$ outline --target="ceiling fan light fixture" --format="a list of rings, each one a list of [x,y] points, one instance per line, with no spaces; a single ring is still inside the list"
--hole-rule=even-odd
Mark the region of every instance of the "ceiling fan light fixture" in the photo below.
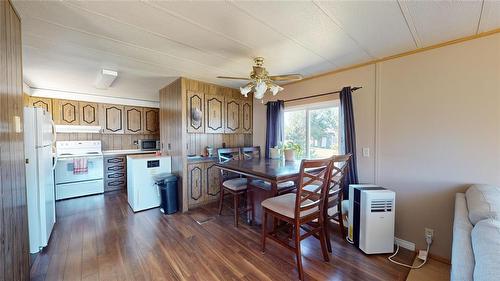
[[[248,95],[253,89],[254,94],[254,98],[259,99],[263,99],[264,95],[268,90],[274,96],[278,93],[284,89],[273,82],[278,82],[294,80],[301,80],[303,75],[297,74],[276,75],[270,76],[265,67],[263,67],[264,59],[263,57],[257,57],[253,59],[255,64],[252,68],[252,70],[248,78],[241,77],[221,76],[217,76],[217,78],[228,79],[246,80],[250,82],[244,86],[239,88],[241,93],[244,97],[248,97]]]
[[[243,96],[247,97],[248,95],[248,93],[250,93],[252,89],[253,85],[253,83],[249,83],[243,87],[240,87],[240,92]]]
[[[274,84],[270,87],[270,90],[274,97],[278,92],[279,92],[283,90],[283,88],[278,85]]]
[[[265,82],[263,81],[258,81],[255,87],[254,93],[254,97],[257,99],[261,99],[263,98],[265,93],[267,90],[267,86]]]

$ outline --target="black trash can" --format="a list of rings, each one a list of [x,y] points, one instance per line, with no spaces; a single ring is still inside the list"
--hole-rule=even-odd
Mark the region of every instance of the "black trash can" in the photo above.
[[[178,212],[178,180],[177,176],[173,175],[169,175],[162,181],[164,182],[159,183],[161,199],[160,212],[167,214],[172,214]]]

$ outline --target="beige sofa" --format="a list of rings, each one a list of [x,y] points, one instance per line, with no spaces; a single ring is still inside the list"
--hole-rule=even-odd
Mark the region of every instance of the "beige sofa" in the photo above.
[[[473,185],[468,188],[466,193],[456,193],[453,232],[452,258],[451,281],[487,281],[500,280],[500,187],[489,185]]]

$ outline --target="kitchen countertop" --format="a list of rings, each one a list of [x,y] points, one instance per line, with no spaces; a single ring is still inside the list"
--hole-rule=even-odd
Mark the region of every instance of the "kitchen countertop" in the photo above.
[[[157,156],[154,154],[132,154],[134,155],[129,155],[128,154],[127,159],[155,159],[165,157],[171,157],[168,155],[163,155]]]
[[[139,154],[148,154],[155,153],[155,151],[144,151],[137,149],[130,149],[128,150],[106,150],[102,151],[102,152],[104,156],[111,155],[122,155]]]
[[[187,162],[190,163],[196,163],[211,162],[218,161],[218,157],[214,156],[210,157],[206,156],[195,155],[197,156],[188,156],[187,158]]]

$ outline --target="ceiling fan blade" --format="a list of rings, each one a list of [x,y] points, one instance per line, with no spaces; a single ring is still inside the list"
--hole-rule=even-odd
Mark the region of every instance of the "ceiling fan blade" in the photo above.
[[[274,81],[286,81],[295,80],[299,80],[303,79],[303,76],[299,74],[289,74],[287,75],[283,75],[269,76],[270,79]]]
[[[221,76],[217,76],[217,78],[223,79],[227,79],[242,80],[250,80],[250,78],[240,77],[235,77]]]

